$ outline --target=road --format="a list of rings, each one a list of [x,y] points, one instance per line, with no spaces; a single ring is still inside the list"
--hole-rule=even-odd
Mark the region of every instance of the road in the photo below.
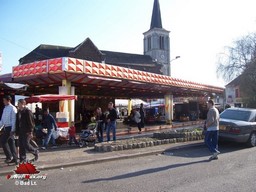
[[[112,161],[90,165],[46,171],[40,173],[40,175],[47,175],[47,180],[34,180],[35,183],[31,182],[30,184],[37,184],[32,186],[20,186],[15,185],[16,180],[8,180],[2,176],[0,179],[0,192],[17,192],[21,191],[32,192],[58,191],[71,192],[84,192],[88,191],[93,192],[162,192],[168,191],[179,192],[189,191],[190,192],[231,192],[251,192],[256,191],[255,187],[256,169],[256,148],[247,148],[243,146],[235,144],[221,144],[220,149],[221,153],[218,160],[209,162],[208,159],[210,154],[204,146],[198,146],[191,148],[166,150],[164,154],[153,155],[136,158],[117,161]]]

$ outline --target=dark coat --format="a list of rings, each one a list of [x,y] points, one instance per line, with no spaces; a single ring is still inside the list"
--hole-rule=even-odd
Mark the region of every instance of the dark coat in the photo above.
[[[107,118],[108,119],[110,119],[110,121],[115,121],[117,118],[117,112],[115,108],[110,109],[112,110],[109,109],[109,114]]]
[[[34,117],[32,111],[27,108],[22,109],[24,110],[19,110],[16,116],[16,134],[19,135],[25,134],[28,133],[33,132],[35,126]]]
[[[43,125],[43,127],[48,129],[49,130],[53,129],[57,130],[57,126],[56,122],[54,118],[51,114],[47,114],[49,115],[44,116]]]

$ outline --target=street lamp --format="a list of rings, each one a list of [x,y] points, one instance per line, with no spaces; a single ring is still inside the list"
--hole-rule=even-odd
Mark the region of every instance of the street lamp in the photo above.
[[[180,56],[176,56],[175,58],[170,61],[171,63],[174,59],[175,60],[180,58]]]
[[[171,76],[171,62],[175,60],[180,58],[180,56],[176,56],[176,57],[170,60],[170,72],[169,70],[170,74],[169,76]]]

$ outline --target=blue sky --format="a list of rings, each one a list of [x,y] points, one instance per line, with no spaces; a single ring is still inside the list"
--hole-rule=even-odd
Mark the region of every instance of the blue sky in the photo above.
[[[118,51],[123,52],[143,54],[143,37],[142,33],[149,29],[153,4],[153,0],[0,0],[0,51],[3,57],[2,74],[11,72],[13,66],[18,65],[18,60],[25,55],[41,44],[45,44],[60,45],[74,47],[88,37],[91,39],[100,50]],[[182,57],[172,62],[172,76],[179,78],[207,84],[223,86],[225,83],[222,79],[218,79],[216,75],[216,66],[219,54],[223,51],[224,47],[232,45],[232,42],[242,36],[246,35],[250,32],[256,32],[256,14],[255,10],[256,4],[256,0],[159,0],[161,10],[163,27],[170,31],[171,49],[171,59],[178,55]]]

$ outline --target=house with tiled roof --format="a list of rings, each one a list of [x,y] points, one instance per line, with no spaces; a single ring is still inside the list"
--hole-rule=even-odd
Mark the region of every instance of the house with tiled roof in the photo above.
[[[231,106],[238,107],[243,107],[243,99],[244,95],[241,91],[240,87],[241,75],[240,75],[226,85],[225,87],[226,103]]]

